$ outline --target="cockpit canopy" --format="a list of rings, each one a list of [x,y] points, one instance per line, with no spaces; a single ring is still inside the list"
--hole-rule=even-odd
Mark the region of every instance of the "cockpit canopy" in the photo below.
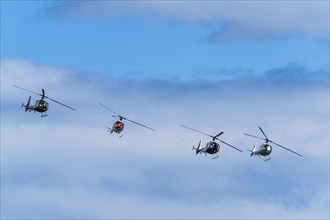
[[[272,147],[268,144],[266,143],[261,146],[261,147],[267,151],[267,153],[270,153],[272,151]]]
[[[124,123],[123,122],[118,120],[118,121],[115,122],[113,126],[115,130],[120,131],[122,131],[124,127]]]
[[[41,99],[42,100],[37,100],[36,102],[36,106],[39,110],[39,111],[43,112],[48,110],[49,105],[45,100]]]
[[[218,149],[220,148],[220,146],[217,142],[211,141],[207,143],[206,146],[207,148]]]

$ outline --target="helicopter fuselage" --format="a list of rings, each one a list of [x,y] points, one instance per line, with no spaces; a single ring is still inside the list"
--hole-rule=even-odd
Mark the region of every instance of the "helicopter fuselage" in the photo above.
[[[42,117],[47,116],[46,111],[48,110],[49,106],[49,105],[45,100],[41,99],[42,100],[37,100],[34,105],[30,105],[31,100],[31,96],[30,96],[26,105],[25,106],[23,102],[22,105],[22,107],[25,107],[25,112],[30,111],[28,112],[32,111],[42,113]]]
[[[201,149],[205,149],[203,151],[210,154],[217,154],[215,153],[219,152],[220,148],[220,146],[217,142],[211,141],[209,142],[208,142],[204,148]]]
[[[110,133],[114,132],[119,133],[121,133],[122,132],[124,128],[124,123],[120,120],[116,120],[118,121],[115,121],[113,125]]]
[[[41,113],[46,112],[48,109],[49,105],[46,101],[42,100],[37,100],[35,104],[35,105],[29,107],[28,105],[27,108]]]
[[[200,145],[201,145],[201,141],[200,141],[198,146],[197,148],[193,147],[193,149],[196,149],[196,155],[200,153],[211,154],[215,154],[219,152],[220,146],[217,142],[211,141],[206,144],[206,146],[201,148]]]
[[[253,152],[253,155],[259,155],[267,157],[267,156],[271,154],[272,148],[269,144],[265,143],[266,144],[262,144],[259,148],[259,149]]]

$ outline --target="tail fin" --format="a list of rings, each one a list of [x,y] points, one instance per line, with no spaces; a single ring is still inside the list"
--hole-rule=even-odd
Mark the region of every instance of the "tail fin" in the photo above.
[[[248,150],[251,152],[250,157],[251,157],[255,154],[256,150],[257,143],[256,143],[253,148],[252,150]]]
[[[202,142],[200,140],[197,148],[194,147],[196,146],[193,146],[192,150],[196,149],[196,155],[201,151],[200,148]]]
[[[30,96],[26,105],[25,106],[23,102],[21,107],[25,107],[25,111],[26,113],[29,109],[30,108],[31,96]]]

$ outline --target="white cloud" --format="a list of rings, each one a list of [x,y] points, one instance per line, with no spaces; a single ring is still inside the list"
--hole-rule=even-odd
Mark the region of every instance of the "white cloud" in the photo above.
[[[133,16],[147,20],[152,16],[156,16],[161,21],[179,21],[190,24],[217,24],[221,27],[210,35],[210,39],[214,41],[222,40],[255,39],[274,37],[283,37],[305,34],[315,37],[328,32],[329,26],[329,2],[325,1],[219,1],[130,1],[126,2],[114,1],[110,1],[92,2],[85,1],[83,2],[73,2],[57,4],[47,10],[58,16],[65,17],[111,19],[120,16]]]
[[[329,85],[311,79],[312,75],[305,74],[300,81],[289,79],[291,75],[279,74],[282,78],[288,78],[287,82],[265,75],[259,78],[242,77],[228,81],[208,82],[176,82],[152,80],[129,81],[112,79],[96,74],[83,74],[61,68],[40,66],[27,61],[3,60],[1,67],[1,101],[1,217],[8,218],[210,218],[329,218]],[[48,118],[23,112],[19,105],[28,95],[10,85],[15,84],[37,91],[43,84],[50,95],[58,97],[69,103],[71,99],[78,112],[72,112],[52,103]],[[194,155],[190,148],[200,140],[205,143],[209,138],[177,126],[182,123],[212,135],[224,130],[223,140],[243,149],[244,154],[225,146],[221,147],[219,160],[212,160],[210,156]],[[257,158],[250,158],[247,151],[256,141],[244,136],[244,132],[260,135],[257,126],[261,126],[272,139],[304,155],[303,159],[274,146],[271,160],[267,162]],[[127,122],[123,138],[107,134],[104,126],[111,126],[114,119],[108,111],[96,103],[101,102],[129,118],[155,128],[156,133]],[[270,73],[285,72],[287,68],[278,68]],[[258,212],[258,207],[263,207],[264,212]]]
[[[47,88],[51,90],[57,90],[57,94],[63,95],[62,91],[58,89],[61,84],[65,83],[65,79],[69,78],[69,75],[72,74],[72,70],[64,68],[59,68],[45,65],[41,66],[37,66],[34,64],[26,60],[18,60],[12,59],[5,61],[1,60],[1,89],[3,92],[2,99],[12,98],[17,91],[12,85],[16,85],[40,93],[42,88]],[[22,96],[27,93],[22,91]],[[48,90],[46,90],[46,95],[48,95]]]

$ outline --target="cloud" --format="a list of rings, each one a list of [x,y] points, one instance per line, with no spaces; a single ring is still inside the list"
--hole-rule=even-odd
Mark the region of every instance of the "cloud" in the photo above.
[[[58,3],[47,7],[46,12],[54,17],[69,18],[98,19],[102,19],[109,20],[124,16],[133,17],[150,22],[150,17],[155,17],[162,22],[170,22],[177,21],[192,25],[200,25],[209,24],[218,27],[209,36],[209,40],[214,42],[242,40],[278,38],[294,37],[304,35],[315,37],[327,35],[329,28],[329,3],[325,1],[237,1],[194,1],[190,2],[184,1],[128,1],[123,2],[115,1],[103,1],[91,3],[87,1],[81,2],[70,2]]]
[[[96,73],[84,73],[59,67],[39,65],[25,60],[1,60],[1,218],[200,218],[286,218],[324,219],[329,217],[329,84],[322,81],[329,79],[325,71],[312,70],[296,64],[271,69],[263,75],[240,75],[233,79],[214,81],[164,81],[156,79],[143,79],[135,80],[115,79]],[[76,107],[78,111],[74,112],[52,103],[47,117],[41,118],[38,114],[26,113],[19,107],[29,94],[14,88],[13,83],[34,91],[44,86],[48,94]],[[209,156],[195,155],[190,148],[200,140],[206,143],[209,138],[178,126],[183,123],[211,135],[224,130],[223,140],[245,151],[241,153],[221,144],[220,157],[213,161]],[[259,135],[257,126],[261,126],[271,139],[302,154],[302,158],[274,146],[271,161],[265,162],[260,158],[250,158],[247,150],[257,141],[244,136],[244,132]],[[131,119],[155,128],[153,132],[128,122],[122,138],[107,133],[105,128],[113,123],[112,113],[99,106],[98,101]],[[258,207],[263,207],[264,212],[258,212]]]

